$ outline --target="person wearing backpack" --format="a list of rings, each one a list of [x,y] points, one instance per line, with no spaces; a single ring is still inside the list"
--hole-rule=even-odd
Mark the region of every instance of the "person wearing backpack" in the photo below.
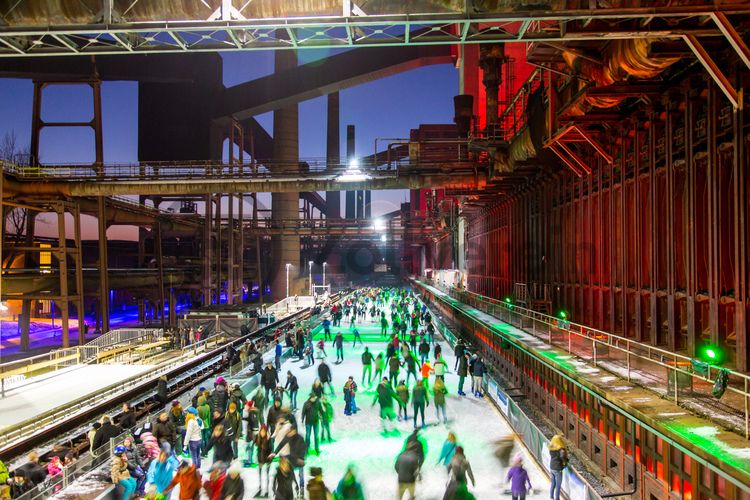
[[[562,435],[558,434],[552,437],[548,446],[550,454],[550,467],[551,477],[550,498],[554,500],[559,500],[561,491],[563,470],[567,467],[569,460],[567,449]]]

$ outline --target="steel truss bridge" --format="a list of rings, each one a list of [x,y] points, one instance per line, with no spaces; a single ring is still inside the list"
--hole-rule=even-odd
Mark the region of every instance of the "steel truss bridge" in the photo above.
[[[750,13],[750,3],[693,1],[690,5],[671,6],[661,2],[650,2],[652,7],[609,8],[598,3],[581,0],[577,9],[559,9],[557,0],[547,0],[547,6],[533,9],[508,2],[493,2],[491,7],[481,0],[454,2],[424,2],[428,6],[417,10],[400,2],[382,0],[361,8],[355,0],[326,0],[307,7],[307,3],[263,0],[195,0],[190,12],[178,11],[171,4],[138,0],[107,0],[82,2],[66,13],[41,10],[33,0],[0,1],[0,57],[56,56],[282,49],[369,47],[442,44],[469,44],[493,42],[556,42],[633,38],[678,38],[710,36],[736,36],[728,16]]]

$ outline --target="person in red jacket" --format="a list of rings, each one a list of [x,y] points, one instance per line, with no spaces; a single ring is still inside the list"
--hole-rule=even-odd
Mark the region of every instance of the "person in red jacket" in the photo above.
[[[209,479],[202,484],[210,500],[222,500],[222,490],[226,476],[226,465],[221,462],[217,462],[212,465],[210,473]]]
[[[164,491],[165,494],[170,491],[179,484],[179,500],[197,500],[200,498],[201,480],[200,474],[195,467],[188,462],[183,460],[179,467],[176,475]]]

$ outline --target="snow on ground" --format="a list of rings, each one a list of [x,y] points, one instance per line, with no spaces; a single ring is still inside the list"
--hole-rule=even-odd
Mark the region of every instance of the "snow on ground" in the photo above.
[[[333,386],[338,395],[332,400],[336,413],[331,431],[334,442],[322,444],[320,456],[308,455],[305,474],[307,479],[310,466],[323,467],[325,481],[330,490],[335,489],[349,463],[355,464],[368,498],[395,498],[397,483],[394,467],[395,459],[412,430],[412,421],[396,423],[398,434],[383,435],[377,406],[372,407],[376,384],[366,387],[361,384],[361,355],[364,346],[352,347],[348,323],[341,328],[346,340],[344,363],[338,365],[333,363],[335,352],[330,342],[325,345],[333,375]],[[508,424],[489,401],[471,396],[461,397],[457,395],[458,376],[450,372],[445,379],[450,393],[447,400],[448,425],[438,424],[433,403],[425,411],[427,427],[421,434],[427,445],[426,456],[421,482],[417,486],[417,499],[442,499],[447,481],[446,468],[436,463],[449,429],[455,433],[471,464],[477,485],[471,489],[477,499],[510,498],[505,481],[505,472],[493,454],[493,442],[513,432]],[[285,382],[287,370],[291,370],[298,378],[300,387],[297,406],[301,407],[317,374],[317,367],[305,367],[303,362],[292,360],[282,364],[280,378]],[[548,497],[549,482],[528,453],[517,444],[517,451],[523,452],[525,464],[536,492],[526,498],[539,499]],[[344,401],[341,391],[346,380],[352,374],[360,387],[355,401],[360,411],[351,417],[343,414]],[[374,354],[385,350],[385,342],[380,338],[379,327],[368,321],[358,327],[366,344]],[[246,498],[251,498],[258,488],[258,475],[255,467],[244,469]],[[451,347],[440,338],[444,356],[452,371],[455,361]],[[202,469],[205,473],[209,470],[210,461],[205,460]],[[463,389],[470,394],[470,379]],[[333,327],[332,332],[334,336],[339,328]],[[240,442],[240,450],[244,450],[244,442]]]
[[[23,386],[12,389],[2,400],[2,411],[0,411],[0,429],[31,419],[38,415],[77,399],[97,392],[106,387],[152,369],[152,365],[129,365],[108,364],[104,365],[82,365],[60,372],[54,376],[49,377],[45,376],[37,384],[30,378]]]

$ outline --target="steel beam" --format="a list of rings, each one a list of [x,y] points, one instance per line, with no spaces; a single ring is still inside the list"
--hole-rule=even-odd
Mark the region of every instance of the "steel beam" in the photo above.
[[[741,108],[740,98],[737,91],[712,58],[695,35],[686,35],[682,38],[691,49],[704,68],[727,98],[734,108]]]
[[[17,57],[58,56],[84,54],[113,54],[239,50],[293,50],[301,48],[338,48],[346,46],[421,45],[466,43],[471,44],[524,40],[529,41],[628,39],[640,37],[675,38],[687,35],[701,36],[722,34],[716,29],[708,29],[696,20],[716,14],[734,15],[750,13],[749,4],[678,6],[543,10],[517,8],[511,11],[476,13],[468,1],[466,10],[446,13],[414,12],[379,15],[346,16],[342,15],[239,19],[192,19],[170,22],[161,19],[129,21],[126,13],[112,23],[84,23],[72,21],[50,26],[46,22],[35,26],[13,25],[0,27],[0,57]],[[256,34],[247,43],[227,42],[226,38],[205,34],[205,33],[251,32]],[[296,32],[312,32],[317,35],[302,39],[292,34],[289,40],[277,38],[277,30]],[[552,21],[565,27],[556,31],[528,30],[532,26],[546,26]],[[633,30],[627,20],[650,19],[649,23]],[[71,42],[53,44],[44,40],[51,36],[64,36]],[[411,32],[412,25],[426,27],[427,32],[414,37]],[[515,34],[497,27],[520,24],[520,28]],[[573,21],[590,22],[584,30],[576,30]],[[182,47],[169,33],[175,33],[185,42]],[[399,33],[385,39],[378,35],[383,33]]]
[[[750,67],[750,49],[748,46],[724,13],[720,12],[714,12],[710,15],[720,30],[737,53],[740,58],[749,69]]]

